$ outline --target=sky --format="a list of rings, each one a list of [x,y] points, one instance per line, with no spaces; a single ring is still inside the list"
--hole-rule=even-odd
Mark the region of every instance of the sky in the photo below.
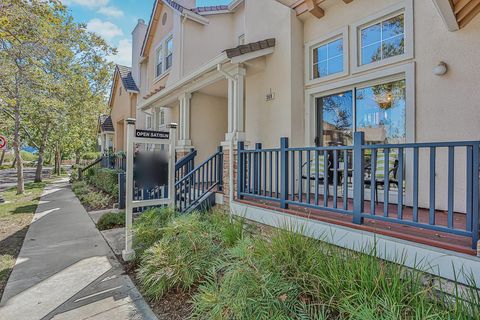
[[[149,20],[154,0],[61,0],[68,8],[77,23],[86,23],[87,29],[101,36],[112,46],[118,48],[118,54],[108,58],[112,61],[118,64],[129,66],[131,65],[131,32],[137,23],[138,19],[144,19],[147,24]],[[227,4],[232,0],[197,0],[197,6],[203,6]]]

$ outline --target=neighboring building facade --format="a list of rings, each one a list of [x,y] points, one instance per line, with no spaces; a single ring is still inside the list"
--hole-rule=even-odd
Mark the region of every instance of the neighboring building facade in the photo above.
[[[99,150],[102,155],[107,154],[112,151],[114,147],[113,143],[115,135],[115,132],[111,117],[108,115],[101,115],[98,120],[98,127],[97,131],[98,135],[98,142]]]

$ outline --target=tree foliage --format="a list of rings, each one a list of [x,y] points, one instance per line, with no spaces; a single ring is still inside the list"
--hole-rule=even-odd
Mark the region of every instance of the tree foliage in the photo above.
[[[3,0],[0,5],[0,106],[3,118],[7,118],[12,129],[13,145],[16,154],[19,183],[18,192],[23,192],[22,163],[19,151],[23,143],[37,146],[40,150],[39,169],[43,164],[43,153],[48,150],[56,153],[56,161],[61,160],[62,153],[70,155],[74,154],[78,155],[91,149],[95,140],[96,119],[106,108],[106,95],[113,66],[105,59],[116,52],[105,41],[96,35],[87,31],[84,25],[75,23],[63,4],[57,0]]]

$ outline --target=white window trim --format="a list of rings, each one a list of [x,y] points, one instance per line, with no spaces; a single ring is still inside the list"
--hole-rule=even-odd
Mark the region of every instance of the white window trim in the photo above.
[[[166,69],[166,64],[167,50],[166,46],[168,39],[172,39],[173,42],[173,32],[171,32],[163,38],[162,39],[157,45],[154,50],[155,57],[154,62],[155,60],[154,67],[154,80],[153,82],[154,84],[162,79],[167,76],[172,68],[173,64],[173,58],[172,61],[172,66],[169,67],[171,68]],[[162,53],[162,70],[161,74],[157,76],[156,67],[157,69],[158,61],[158,57],[157,52],[160,47],[162,47],[163,48]],[[173,50],[174,52],[174,47]],[[173,51],[172,54],[174,53]]]
[[[305,82],[306,86],[309,86],[329,81],[343,77],[349,75],[349,26],[344,27],[335,31],[316,39],[306,43],[305,46],[305,78]],[[343,71],[338,73],[333,74],[315,79],[313,79],[313,50],[318,47],[340,38],[344,39],[343,40]]]
[[[163,62],[166,68],[167,63],[168,52],[168,48],[167,44],[170,39],[172,42],[172,65],[167,69],[165,69],[164,73],[165,72],[169,72],[173,65],[174,44],[173,35],[173,34],[170,34],[166,39],[164,45],[165,50],[164,57],[164,62]]]
[[[372,15],[353,24],[352,25],[352,39],[351,46],[352,50],[351,69],[353,74],[377,68],[407,60],[414,58],[414,28],[413,5],[413,0],[405,0]],[[402,14],[404,14],[404,46],[405,44],[404,54],[388,58],[375,62],[363,65],[361,65],[360,49],[361,41],[360,33],[361,29],[368,26],[389,18]]]
[[[386,82],[390,80],[394,81],[400,76],[404,77],[406,81],[406,142],[409,143],[415,142],[416,137],[415,134],[415,83],[415,62],[412,62],[381,70],[363,75],[360,75],[309,89],[305,90],[305,145],[310,146],[314,146],[314,141],[316,134],[316,98],[341,92],[355,86],[365,86]]]

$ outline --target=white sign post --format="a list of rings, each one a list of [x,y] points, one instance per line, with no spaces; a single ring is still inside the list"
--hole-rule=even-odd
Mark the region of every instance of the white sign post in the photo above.
[[[134,259],[135,255],[132,244],[133,240],[133,208],[153,206],[166,205],[170,207],[174,207],[175,201],[175,154],[176,132],[177,124],[170,124],[168,132],[151,131],[143,130],[135,130],[135,119],[130,118],[126,120],[127,124],[127,142],[126,165],[126,192],[125,213],[126,217],[125,238],[125,250],[122,251],[122,257],[124,261],[130,261]],[[168,145],[169,154],[168,165],[168,198],[148,200],[133,200],[133,182],[134,144],[147,144]]]
[[[0,135],[0,151],[8,149],[7,148],[7,141],[6,137]]]

